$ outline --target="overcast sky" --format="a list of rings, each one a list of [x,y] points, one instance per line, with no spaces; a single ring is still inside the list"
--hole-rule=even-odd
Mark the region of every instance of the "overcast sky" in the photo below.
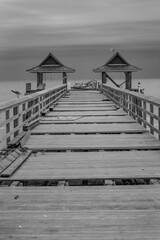
[[[28,77],[25,71],[28,67],[32,67],[40,63],[50,51],[62,62],[70,67],[75,67],[77,71],[74,77],[84,79],[93,77],[92,69],[105,63],[112,54],[110,49],[115,48],[132,64],[144,69],[138,76],[141,77],[151,77],[160,78],[160,0],[44,0],[0,0],[0,79],[19,79]]]

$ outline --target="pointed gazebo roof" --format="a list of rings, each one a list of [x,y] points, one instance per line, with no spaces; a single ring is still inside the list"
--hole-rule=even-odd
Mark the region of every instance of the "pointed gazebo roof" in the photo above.
[[[30,69],[28,69],[25,71],[32,73],[65,73],[63,72],[68,73],[74,73],[75,71],[76,70],[65,66],[51,53],[49,53],[47,57],[37,66]]]
[[[100,67],[99,67],[95,69],[92,70],[96,73],[105,72],[135,72],[139,70],[141,70],[141,69],[130,64],[121,56],[119,52],[116,52],[105,64]]]

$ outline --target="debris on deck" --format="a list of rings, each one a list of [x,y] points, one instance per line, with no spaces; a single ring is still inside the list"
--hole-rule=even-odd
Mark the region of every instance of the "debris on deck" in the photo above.
[[[72,89],[77,90],[96,90],[100,89],[100,85],[97,81],[93,79],[94,80],[89,81],[85,83],[78,83],[76,82],[74,86],[73,85]]]

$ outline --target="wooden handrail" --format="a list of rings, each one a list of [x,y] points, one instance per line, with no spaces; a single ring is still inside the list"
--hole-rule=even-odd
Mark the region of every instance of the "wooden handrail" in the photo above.
[[[123,90],[107,86],[106,84],[103,84],[102,89],[104,94],[112,100],[120,107],[132,117],[139,123],[149,130],[151,134],[156,135],[160,141],[160,99],[131,91],[127,90]]]
[[[25,96],[21,98],[5,102],[1,103],[0,106],[0,113],[3,109],[4,110],[10,107],[13,107],[14,104],[14,106],[19,105],[20,101],[22,103],[28,102],[28,101],[33,99],[34,98],[42,96],[47,93],[57,90],[61,87],[63,86],[63,87],[65,86],[66,88],[66,85],[60,85],[56,87],[55,88],[41,91],[28,95]]]
[[[157,106],[160,106],[160,99],[155,97],[146,95],[144,94],[138,93],[124,89],[125,90],[122,90],[118,88],[109,87],[107,84],[103,84],[104,90],[107,86],[107,90],[108,89],[112,90],[110,91],[114,90],[118,90],[118,92],[125,94],[129,94],[131,96],[138,97],[140,100],[144,100],[143,99],[151,103],[152,103]]]
[[[36,119],[38,120],[40,116],[41,116],[43,112],[49,111],[50,106],[56,103],[60,97],[61,97],[66,93],[67,89],[67,85],[65,84],[64,84],[51,89],[40,91],[36,93],[28,95],[16,100],[5,102],[1,104],[0,105],[0,150],[2,147],[6,147],[6,144],[13,140],[18,134],[22,132],[26,124],[34,122]]]

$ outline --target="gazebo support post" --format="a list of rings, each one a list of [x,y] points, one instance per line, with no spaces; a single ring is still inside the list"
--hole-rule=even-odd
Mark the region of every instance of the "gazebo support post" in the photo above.
[[[63,74],[63,84],[67,84],[67,73],[74,73],[75,71],[75,70],[64,65],[51,53],[49,53],[47,57],[37,66],[30,69],[28,69],[25,71],[32,73],[36,73],[37,75],[37,89],[35,90],[31,90],[31,88],[30,83],[28,87],[27,93],[30,93],[42,90],[46,89],[45,88],[46,83],[43,83],[43,74],[46,73],[59,73]]]
[[[43,84],[43,73],[39,73],[38,71],[37,76],[37,89],[43,89],[44,85]]]
[[[102,72],[102,84],[106,84],[106,73],[104,72]]]
[[[63,84],[67,84],[67,73],[65,72],[63,72]]]
[[[125,87],[126,89],[131,90],[132,86],[132,72],[125,72],[125,78],[126,82]]]
[[[118,87],[120,86],[114,82],[109,76],[108,74],[107,78],[106,80],[105,74],[106,72],[106,74],[110,72],[123,72],[125,75],[125,85],[126,89],[131,90],[132,90],[132,72],[136,72],[139,70],[143,70],[130,64],[121,56],[119,52],[116,52],[105,64],[97,68],[96,68],[92,70],[96,73],[101,73],[102,75],[102,84],[107,82],[105,81],[108,79],[109,79]]]

